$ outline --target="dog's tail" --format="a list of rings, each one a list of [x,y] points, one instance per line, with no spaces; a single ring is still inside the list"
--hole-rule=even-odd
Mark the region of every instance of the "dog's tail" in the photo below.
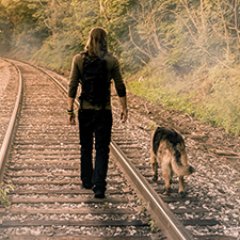
[[[182,176],[186,176],[190,175],[195,172],[194,166],[193,168],[190,164],[189,166],[189,164],[180,166],[177,164],[175,160],[173,160],[171,166],[172,164],[172,168],[174,172],[178,177]]]
[[[181,142],[175,145],[172,145],[173,157],[171,163],[173,170],[176,174],[178,176],[184,176],[192,174],[195,170],[192,166],[188,164],[188,160],[185,148],[184,142]]]

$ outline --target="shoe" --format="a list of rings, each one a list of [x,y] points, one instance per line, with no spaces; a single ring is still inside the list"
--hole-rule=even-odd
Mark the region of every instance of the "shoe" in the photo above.
[[[93,188],[93,184],[91,183],[82,183],[82,187],[86,189],[92,189]]]
[[[99,190],[95,192],[95,196],[93,197],[100,199],[106,198],[105,197],[105,193],[103,191],[99,191]]]

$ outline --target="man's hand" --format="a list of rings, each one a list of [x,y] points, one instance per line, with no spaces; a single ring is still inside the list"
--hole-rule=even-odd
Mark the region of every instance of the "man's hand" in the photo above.
[[[128,116],[128,111],[129,110],[125,109],[121,112],[121,120],[124,124],[127,120]]]
[[[68,97],[68,106],[67,111],[68,117],[68,121],[70,125],[76,125],[75,115],[74,110],[74,98]]]
[[[69,117],[69,124],[72,125],[76,125],[75,114],[74,114],[70,116]]]
[[[76,123],[75,116],[76,118],[74,111],[73,110],[71,111],[68,110],[67,113],[68,111],[68,121],[70,125],[76,125]]]

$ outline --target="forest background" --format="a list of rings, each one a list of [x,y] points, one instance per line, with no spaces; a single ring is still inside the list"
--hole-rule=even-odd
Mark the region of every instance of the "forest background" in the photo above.
[[[103,26],[109,34],[109,42],[110,50],[119,58],[127,85],[128,91],[169,109],[177,109],[208,123],[221,127],[231,134],[240,135],[240,0],[77,0],[0,0],[0,55],[31,61],[43,66],[67,75],[70,69],[72,57],[84,48],[89,30],[95,26]]]

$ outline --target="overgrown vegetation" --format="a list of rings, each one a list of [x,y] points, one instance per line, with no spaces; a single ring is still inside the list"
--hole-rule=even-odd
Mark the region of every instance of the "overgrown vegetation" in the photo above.
[[[227,132],[238,135],[240,132],[240,126],[239,122],[240,116],[240,100],[239,95],[240,91],[239,72],[233,69],[227,69],[216,67],[211,69],[206,73],[201,72],[193,74],[194,75],[189,74],[187,79],[174,77],[165,70],[163,70],[156,75],[153,67],[150,63],[146,68],[133,76],[134,80],[128,82],[128,86],[131,91],[137,95],[143,96],[148,100],[164,106],[171,109],[177,109],[187,113],[205,122],[210,123],[215,126],[223,127]]]
[[[2,181],[0,184],[0,207],[1,205],[5,207],[6,207],[10,205],[10,203],[9,196],[8,196],[10,192],[14,190],[14,187],[10,184],[4,184]]]
[[[238,0],[218,0],[214,1],[202,0],[110,0],[23,0],[0,0],[0,52],[33,61],[64,73],[69,72],[72,56],[83,49],[89,30],[94,26],[103,26],[109,33],[109,42],[110,48],[119,58],[122,64],[129,90],[159,104],[186,112],[198,118],[224,128],[235,135],[240,135],[240,106],[239,102],[240,86],[240,53],[239,49],[240,45],[239,16],[240,4]]]

